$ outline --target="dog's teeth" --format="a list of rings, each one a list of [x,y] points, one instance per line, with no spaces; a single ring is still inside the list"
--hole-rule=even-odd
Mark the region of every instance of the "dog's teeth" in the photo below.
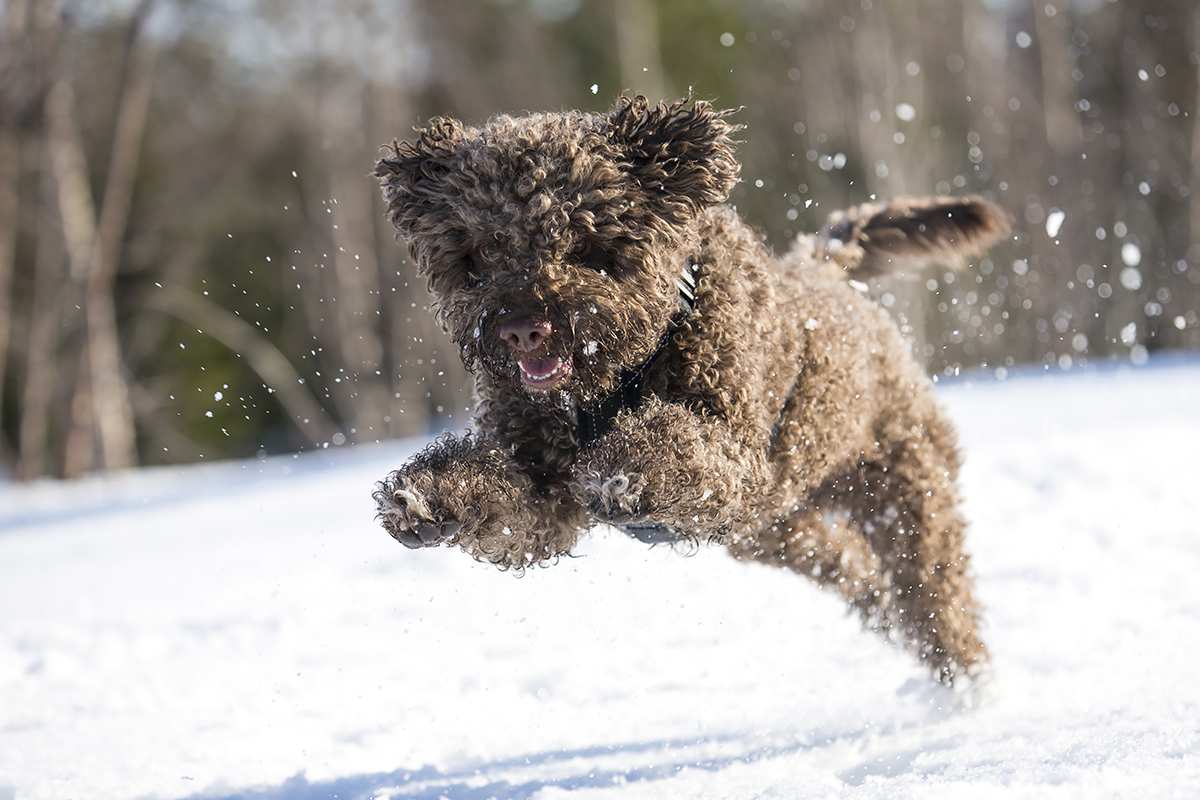
[[[560,359],[551,369],[543,373],[538,373],[532,372],[525,367],[524,364],[518,363],[519,368],[523,376],[531,381],[540,382],[544,382],[554,377],[558,374],[562,372],[565,367],[565,362]]]

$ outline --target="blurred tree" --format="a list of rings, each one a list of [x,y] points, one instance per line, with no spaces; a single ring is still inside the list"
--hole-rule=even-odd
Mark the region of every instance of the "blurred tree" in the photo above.
[[[28,82],[29,52],[22,44],[29,14],[27,3],[15,0],[6,5],[0,21],[0,431],[4,430],[4,394],[12,329],[12,302],[13,278],[16,265],[20,208],[21,153],[22,145],[20,130],[25,98],[21,96]],[[0,435],[0,459],[6,459],[4,438]]]
[[[1152,349],[1200,347],[1200,273],[1195,268],[1200,217],[1200,11],[1174,0],[914,0],[908,3],[823,0],[481,0],[477,3],[281,0],[236,4],[175,0],[8,0],[0,3],[0,466],[23,477],[369,442],[463,423],[470,389],[453,346],[438,330],[423,286],[386,223],[370,168],[381,144],[442,113],[477,122],[492,114],[544,108],[606,108],[619,90],[702,97],[741,111],[743,178],[732,200],[780,251],[839,206],[902,193],[990,193],[1018,218],[1015,240],[961,275],[939,271],[880,282],[870,289],[898,319],[933,373],[1030,363],[1059,369],[1111,358],[1141,362]]]

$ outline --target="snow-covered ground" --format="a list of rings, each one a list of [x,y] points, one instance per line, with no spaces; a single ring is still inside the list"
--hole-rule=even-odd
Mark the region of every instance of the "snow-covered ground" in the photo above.
[[[716,549],[688,558],[598,530],[576,558],[515,580],[446,550],[410,552],[395,544],[372,522],[371,483],[406,455],[400,444],[251,463],[149,471],[73,485],[0,487],[0,800],[35,798],[601,798],[1195,797],[1200,776],[1200,367],[1195,362],[945,386],[941,394],[963,431],[971,537],[996,676],[974,709],[930,684],[910,658],[860,630],[835,599],[783,570],[735,563]]]

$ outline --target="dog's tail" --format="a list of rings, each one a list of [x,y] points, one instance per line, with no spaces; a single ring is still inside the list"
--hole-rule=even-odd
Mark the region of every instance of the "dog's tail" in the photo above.
[[[961,266],[966,259],[980,255],[1011,231],[1010,215],[992,203],[978,196],[962,197],[935,197],[899,198],[887,203],[865,204],[832,214],[816,239],[817,256],[836,262],[854,279],[868,278],[934,261],[954,268]]]

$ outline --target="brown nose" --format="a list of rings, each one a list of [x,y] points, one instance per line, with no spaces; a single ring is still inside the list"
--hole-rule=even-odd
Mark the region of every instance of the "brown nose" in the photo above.
[[[527,353],[535,351],[540,348],[552,332],[552,326],[548,321],[536,319],[532,317],[525,317],[518,319],[502,322],[497,329],[497,336],[514,351]]]

